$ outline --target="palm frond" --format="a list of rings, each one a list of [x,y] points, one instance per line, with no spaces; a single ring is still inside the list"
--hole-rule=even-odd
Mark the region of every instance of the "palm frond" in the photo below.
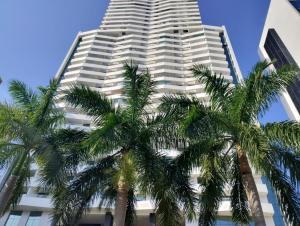
[[[12,189],[14,190],[10,193],[6,195],[8,195],[8,199],[1,214],[2,214],[6,211],[8,211],[11,207],[15,208],[21,197],[24,191],[26,183],[29,181],[30,175],[30,164],[31,160],[30,156],[23,152],[15,158],[15,160],[11,163],[13,164],[10,172],[9,181],[10,177],[15,177],[16,179],[15,184],[14,182]]]
[[[104,95],[99,93],[99,92],[92,90],[89,87],[85,86],[75,86],[65,92],[65,94],[64,99],[74,107],[78,107],[80,108],[86,113],[90,116],[91,116],[97,121],[99,121],[103,115],[110,113],[112,113],[115,111],[112,105],[112,102],[105,97]]]
[[[138,66],[133,64],[133,62],[129,63],[125,63],[124,66],[124,82],[125,96],[127,97],[127,101],[129,106],[133,111],[133,113],[139,111],[143,110],[146,105],[150,104],[150,97],[154,90],[154,83],[151,79],[151,76],[148,70],[143,70],[145,71],[139,72]]]
[[[155,178],[160,178],[160,174],[162,173],[165,162],[163,161],[165,160],[163,156],[148,145],[144,143],[140,144],[139,143],[135,150],[133,150],[134,154],[134,163],[139,171],[139,178],[143,180],[139,180],[140,186],[140,188],[143,193],[151,193],[152,188],[155,184]]]
[[[159,111],[162,112],[166,113],[167,116],[172,118],[173,120],[177,120],[181,119],[186,115],[188,111],[192,106],[196,106],[203,105],[203,103],[199,101],[200,100],[194,97],[190,97],[183,95],[166,95],[161,98],[161,103],[159,106]]]
[[[284,170],[294,185],[297,185],[300,181],[300,154],[296,154],[292,148],[286,148],[285,146],[281,145],[278,143],[274,143],[271,145],[272,151],[272,155],[277,161],[279,165],[280,166],[284,168]]]
[[[242,108],[242,112],[244,115],[245,120],[255,120],[258,114],[262,115],[269,109],[270,105],[274,102],[281,92],[283,92],[287,86],[293,82],[296,77],[299,70],[297,66],[293,66],[287,65],[276,71],[268,70],[272,63],[265,61],[256,64],[245,83],[247,93],[244,106]]]
[[[243,184],[242,174],[241,174],[239,162],[237,153],[233,153],[232,160],[232,171],[231,169],[232,176],[231,181],[232,185],[231,196],[232,218],[235,223],[240,224],[248,224],[250,220],[249,209],[247,197],[244,185]]]
[[[102,122],[100,126],[89,133],[89,135],[85,141],[83,142],[83,146],[89,148],[93,153],[98,154],[107,154],[112,152],[119,148],[122,142],[126,142],[125,140],[121,139],[120,134],[120,130],[122,127],[120,119],[116,115],[111,113],[111,114],[106,115],[102,118]]]
[[[12,174],[16,175],[18,177],[16,185],[12,194],[13,194],[10,200],[11,200],[10,205],[14,206],[12,207],[16,207],[16,206],[20,200],[21,197],[24,192],[24,190],[26,187],[26,185],[30,178],[30,169],[31,159],[29,156],[25,156],[27,157],[21,162],[16,161],[16,164],[21,164],[19,169],[18,172],[16,172],[16,168],[13,168]]]
[[[9,92],[13,99],[15,103],[21,107],[25,108],[26,110],[32,112],[35,108],[35,104],[36,106],[38,98],[37,96],[25,83],[15,80],[14,80],[10,82],[9,87]]]
[[[286,146],[297,148],[299,151],[300,149],[300,123],[295,121],[282,121],[284,122],[280,122],[268,123],[264,126],[262,128],[267,137],[273,142],[277,142],[281,143]]]
[[[224,195],[224,187],[226,180],[225,174],[226,175],[224,167],[226,165],[219,156],[215,153],[210,153],[206,158],[202,166],[202,173],[198,180],[199,183],[202,188],[202,191],[200,197],[200,202],[199,219],[198,223],[202,226],[210,226],[215,222],[220,202],[221,202]]]
[[[180,128],[184,135],[192,139],[197,139],[201,136],[201,139],[208,139],[212,137],[218,137],[223,138],[225,133],[232,127],[232,121],[228,121],[228,115],[214,110],[208,107],[201,105],[196,107],[191,107],[191,108],[186,116],[182,121]]]
[[[68,197],[69,192],[66,187],[61,186],[56,189],[52,194],[54,200],[54,205],[55,207],[52,214],[52,223],[55,225],[61,226],[68,225],[76,225],[78,220],[79,220],[84,212],[87,211],[93,199],[92,198],[92,192],[89,190],[82,191],[81,193],[78,193],[78,197],[81,197],[81,199],[71,200],[65,200],[65,197]],[[96,196],[95,193],[94,196]]]
[[[65,166],[65,159],[63,153],[60,153],[59,149],[53,148],[49,148],[48,150],[41,154],[37,160],[40,170],[39,168],[39,173],[41,177],[40,180],[41,184],[42,184],[49,187],[49,188],[64,184],[68,182],[68,177],[71,173],[73,169],[72,168],[70,169]]]
[[[38,162],[40,167],[41,182],[47,186],[55,186],[64,184],[68,182],[68,177],[74,175],[77,170],[78,165],[91,159],[91,157],[87,150],[83,148],[81,143],[86,139],[87,133],[83,131],[74,130],[70,129],[61,129],[52,134],[47,140],[47,147],[43,152],[39,154]]]
[[[22,134],[22,131],[20,129],[21,125],[23,124],[26,119],[26,114],[21,110],[20,109],[13,106],[10,106],[6,104],[1,104],[0,107],[0,139],[7,142],[11,143],[12,140],[16,140],[19,134]]]
[[[246,152],[250,160],[252,165],[256,170],[260,170],[260,161],[262,161],[266,156],[270,148],[269,143],[269,141],[261,129],[255,125],[251,125],[243,124],[240,129],[239,140],[241,148],[244,152]]]
[[[221,153],[224,147],[225,147],[225,143],[223,142],[219,142],[213,139],[206,139],[202,140],[199,140],[195,142],[188,145],[175,159],[177,165],[184,171],[190,171],[195,167],[201,167],[201,166],[207,155],[211,154],[209,153],[217,152]]]
[[[248,107],[247,104],[246,100],[247,90],[245,86],[241,85],[236,85],[236,86],[231,95],[228,97],[226,103],[225,101],[222,107],[222,111],[227,113],[228,118],[231,118],[233,122],[239,123],[243,121],[247,121],[245,120],[246,116],[245,117],[244,113],[242,110],[245,106]]]
[[[182,210],[184,214],[187,218],[189,220],[194,220],[194,219],[196,215],[196,204],[198,200],[196,193],[190,181],[190,176],[189,172],[186,172],[180,169],[176,163],[176,162],[172,161],[171,163],[165,166],[165,167],[167,171],[165,180],[166,182],[168,177],[169,179],[168,184],[166,187],[172,188],[177,197],[178,202],[181,204],[183,210]]]
[[[298,193],[297,195],[296,189],[291,183],[287,175],[286,175],[278,168],[276,162],[271,154],[266,161],[261,162],[261,167],[264,173],[271,183],[274,189],[281,208],[281,210],[287,222],[292,225],[300,225],[300,198]]]
[[[222,105],[222,102],[227,100],[226,99],[231,95],[233,88],[232,83],[225,79],[225,77],[221,75],[218,75],[214,73],[204,65],[194,65],[192,69],[194,76],[198,79],[200,83],[204,83],[205,85],[205,91],[209,94],[213,101],[215,103],[218,105]]]
[[[159,224],[162,225],[167,226],[182,225],[184,221],[184,217],[182,216],[179,204],[176,199],[174,199],[175,194],[172,194],[172,191],[170,191],[166,190],[164,195],[158,198],[159,202],[155,205],[159,208],[156,209],[156,213],[158,221]]]
[[[101,209],[104,208],[108,208],[112,207],[115,203],[117,195],[117,191],[116,187],[114,183],[115,182],[111,180],[107,180],[106,183],[106,188],[104,189],[103,190],[101,194],[101,200],[99,204],[99,208]]]
[[[75,224],[81,216],[84,211],[88,209],[92,202],[99,196],[102,191],[104,191],[107,185],[107,180],[111,180],[114,176],[110,173],[113,171],[113,167],[115,163],[115,158],[111,157],[107,157],[102,159],[96,164],[86,168],[77,175],[66,188],[56,189],[54,191],[54,213],[53,217],[55,222],[59,223]]]
[[[57,94],[57,90],[59,85],[59,81],[58,79],[54,79],[49,82],[49,86],[47,87],[45,92],[43,92],[39,99],[39,102],[35,110],[34,115],[34,124],[38,127],[40,127],[49,116],[51,116],[51,115],[53,111],[57,112],[57,110],[54,110],[54,106],[55,96]]]
[[[133,189],[130,189],[128,193],[128,198],[126,211],[125,226],[133,226],[134,220],[136,218],[136,214],[135,207],[136,200],[135,196],[134,191]]]
[[[15,159],[20,155],[23,150],[24,152],[24,147],[21,145],[11,143],[3,142],[0,141],[0,170],[4,167],[5,167],[12,163],[14,159]]]
[[[140,133],[140,137],[143,137],[147,139],[147,142],[151,142],[155,147],[157,149],[167,149],[178,148],[178,147],[186,142],[183,135],[178,130],[180,121],[174,122],[174,120],[170,117],[163,113],[157,113],[159,114],[152,115],[147,117],[146,122],[146,126]]]
[[[61,127],[65,121],[64,112],[58,109],[49,109],[49,115],[48,115],[41,121],[40,122],[39,127],[42,132],[46,133],[47,131],[50,132],[49,130],[54,130]]]
[[[135,164],[139,172],[139,178],[140,190],[146,194],[150,195],[156,203],[158,221],[163,225],[180,225],[183,220],[183,213],[187,215],[189,219],[193,218],[195,215],[195,206],[197,199],[189,180],[189,173],[185,171],[181,171],[179,167],[171,159],[161,155],[148,146],[140,144],[136,152],[140,153],[136,155]],[[182,213],[180,207],[184,208]],[[170,216],[171,212],[173,216]]]

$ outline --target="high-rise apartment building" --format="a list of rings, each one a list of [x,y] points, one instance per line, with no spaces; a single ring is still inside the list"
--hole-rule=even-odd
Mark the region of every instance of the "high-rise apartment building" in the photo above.
[[[204,84],[199,84],[192,75],[190,68],[195,64],[204,64],[217,73],[221,73],[224,77],[233,83],[242,82],[242,76],[226,31],[225,27],[219,27],[203,25],[201,21],[197,0],[111,0],[110,4],[100,27],[95,30],[79,33],[76,38],[56,76],[61,79],[61,89],[67,89],[72,84],[83,84],[106,95],[116,104],[123,105],[122,91],[123,85],[123,63],[127,60],[131,60],[142,68],[148,68],[156,84],[156,91],[153,97],[153,104],[159,104],[159,98],[168,93],[178,93],[191,94],[205,101],[209,101],[209,97],[204,91]],[[46,226],[51,224],[51,200],[46,191],[38,189],[39,181],[37,168],[34,163],[31,170],[32,179],[16,210],[6,214],[0,221],[0,225],[5,224],[9,226],[16,225]],[[139,196],[136,206],[137,216],[135,226],[154,226],[154,205],[147,197]],[[113,209],[99,211],[96,201],[87,214],[80,221],[80,225],[111,225]],[[93,128],[93,124],[87,116],[68,106],[61,100],[57,106],[65,111],[68,122],[71,127],[85,129]],[[267,198],[268,190],[258,174],[255,178],[267,224],[273,225],[273,209]],[[224,197],[219,209],[219,219],[217,225],[235,225],[230,222],[230,199]],[[194,184],[196,191],[201,192],[197,183],[197,178],[200,170],[195,169],[191,176],[191,180]],[[186,225],[198,225],[198,222],[186,222]],[[225,193],[230,195],[230,186]]]
[[[286,64],[292,64],[300,66],[300,44],[299,40],[300,34],[300,0],[271,0],[268,12],[259,46],[259,54],[262,59],[273,60],[275,69],[278,69]],[[287,89],[282,95],[282,101],[290,119],[300,121],[300,75]]]

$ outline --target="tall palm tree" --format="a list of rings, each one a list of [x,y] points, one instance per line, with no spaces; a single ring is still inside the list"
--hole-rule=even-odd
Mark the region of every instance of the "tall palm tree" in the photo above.
[[[192,70],[199,82],[204,83],[206,92],[210,95],[210,104],[201,101],[195,97],[180,95],[170,95],[163,98],[160,110],[165,111],[172,122],[178,122],[175,127],[187,141],[188,145],[177,158],[177,164],[184,170],[190,171],[193,166],[202,166],[202,172],[199,181],[203,189],[200,199],[199,225],[212,225],[215,220],[219,204],[222,199],[224,186],[228,183],[232,185],[231,195],[232,217],[235,223],[247,224],[250,219],[249,209],[250,207],[253,222],[257,225],[266,225],[258,192],[252,172],[252,167],[269,179],[275,190],[283,213],[287,221],[295,225],[300,225],[300,200],[294,188],[296,183],[300,178],[300,123],[293,121],[287,121],[271,123],[261,126],[258,122],[258,117],[264,115],[272,103],[285,88],[294,81],[298,71],[298,67],[286,66],[276,72],[269,69],[270,63],[264,61],[256,64],[245,83],[234,86],[223,77],[215,74],[206,67],[199,65],[194,66]],[[282,169],[289,170],[289,175]]]
[[[58,80],[52,80],[48,87],[40,87],[39,92],[34,92],[22,82],[13,80],[10,84],[9,91],[14,102],[12,105],[4,103],[0,103],[0,168],[9,166],[9,175],[6,183],[0,193],[0,214],[3,214],[10,207],[16,205],[30,176],[30,164],[49,148],[46,142],[46,138],[51,134],[62,121],[63,117],[62,113],[54,107],[54,97],[56,93],[58,85]]]
[[[114,225],[119,226],[132,225],[134,219],[136,196],[138,192],[151,196],[156,201],[158,220],[165,226],[181,225],[183,220],[182,215],[182,210],[192,218],[194,210],[195,195],[190,185],[188,173],[178,170],[172,159],[164,155],[155,148],[155,144],[166,143],[166,139],[160,139],[165,127],[163,117],[158,114],[153,114],[150,98],[154,91],[150,75],[148,71],[139,72],[138,66],[126,63],[124,67],[124,104],[119,106],[115,104],[104,95],[85,86],[72,87],[65,94],[66,101],[91,117],[95,128],[89,132],[73,131],[73,133],[79,133],[81,143],[77,145],[80,151],[74,153],[81,158],[80,165],[85,166],[74,175],[74,177],[70,182],[58,183],[63,186],[58,186],[56,182],[53,191],[54,199],[54,224],[75,224],[81,216],[97,198],[101,198],[99,205],[108,207],[115,204]],[[57,175],[64,174],[64,170],[57,173],[55,163],[43,169],[44,180],[51,186]],[[69,154],[61,153],[62,162],[68,162]]]

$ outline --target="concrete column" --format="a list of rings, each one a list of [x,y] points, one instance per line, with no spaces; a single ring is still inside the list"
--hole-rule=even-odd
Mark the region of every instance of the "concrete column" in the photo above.
[[[50,212],[43,212],[41,216],[39,226],[51,226],[52,222],[50,221],[52,221],[51,217]]]
[[[185,225],[188,226],[198,226],[198,222],[194,220],[191,222],[190,223],[187,219],[185,222]]]
[[[30,214],[30,212],[23,212],[21,216],[21,218],[18,224],[18,226],[22,226],[26,225],[27,222]]]
[[[105,215],[105,217],[104,226],[112,226],[113,224],[113,216],[111,212],[107,212]]]
[[[156,226],[156,217],[155,213],[150,213],[149,216],[149,226]]]
[[[34,187],[29,187],[27,193],[28,195],[32,194],[36,194],[35,189]]]
[[[10,212],[8,210],[0,219],[0,225],[5,225],[6,222],[9,216]]]

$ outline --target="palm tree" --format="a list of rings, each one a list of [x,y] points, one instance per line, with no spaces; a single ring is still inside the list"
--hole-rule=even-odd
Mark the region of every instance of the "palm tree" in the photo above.
[[[62,113],[54,107],[54,98],[58,85],[58,80],[52,80],[47,88],[40,87],[39,92],[34,92],[22,82],[13,80],[10,84],[9,91],[15,104],[11,105],[5,103],[1,103],[0,108],[0,168],[9,166],[9,175],[5,185],[0,193],[0,214],[3,214],[8,208],[17,203],[30,176],[30,165],[34,159],[38,159],[41,154],[49,150],[50,146],[46,144],[46,139],[56,128],[62,121],[63,117]]]
[[[266,225],[258,192],[252,172],[252,167],[269,179],[275,190],[282,210],[288,222],[294,225],[300,225],[300,200],[295,190],[295,184],[300,178],[300,123],[293,121],[287,121],[271,123],[261,126],[258,122],[258,117],[264,115],[272,103],[285,88],[294,81],[298,71],[298,67],[286,66],[276,72],[268,69],[271,63],[265,62],[257,63],[244,84],[233,85],[221,76],[215,74],[206,67],[199,65],[194,66],[192,70],[199,82],[204,83],[206,92],[210,95],[210,105],[194,97],[181,95],[168,95],[163,98],[160,110],[166,112],[170,121],[179,123],[175,126],[187,141],[188,145],[177,158],[177,164],[184,170],[190,171],[193,166],[202,166],[202,171],[199,181],[203,189],[200,199],[199,225],[212,225],[215,220],[220,201],[224,195],[224,186],[228,183],[232,185],[231,195],[232,217],[235,223],[246,224],[250,221],[249,206],[252,214],[252,219],[256,225]],[[289,175],[282,169],[289,170]]]
[[[126,63],[124,67],[124,103],[119,106],[100,93],[84,86],[71,87],[65,94],[65,100],[74,107],[90,116],[95,127],[90,132],[76,131],[71,133],[79,133],[80,144],[77,145],[79,151],[74,152],[76,157],[84,167],[73,175],[73,179],[64,183],[53,183],[53,178],[58,178],[60,174],[64,175],[68,168],[57,173],[55,164],[45,167],[43,173],[45,182],[55,188],[52,189],[54,200],[54,224],[74,225],[83,214],[97,198],[101,198],[99,206],[109,207],[115,203],[114,226],[132,225],[135,213],[134,209],[137,193],[149,195],[156,201],[158,220],[165,226],[181,225],[183,220],[182,215],[182,210],[192,218],[194,209],[195,195],[190,185],[188,173],[178,170],[172,159],[162,154],[155,148],[154,144],[167,143],[166,138],[160,139],[165,130],[164,117],[158,114],[153,114],[151,107],[150,97],[154,91],[150,75],[148,71],[139,72],[138,66]],[[72,159],[72,153],[61,153],[60,159],[68,164],[68,159]],[[70,168],[75,167],[71,163]]]

